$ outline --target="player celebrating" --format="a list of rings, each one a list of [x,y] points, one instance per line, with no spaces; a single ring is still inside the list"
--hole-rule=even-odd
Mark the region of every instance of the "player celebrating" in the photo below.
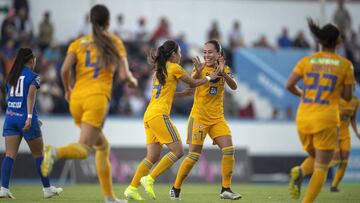
[[[322,50],[300,60],[289,77],[286,87],[292,94],[301,97],[296,120],[299,136],[304,149],[309,155],[301,165],[292,168],[290,176],[289,191],[292,198],[298,199],[300,195],[302,177],[312,173],[308,188],[303,199],[303,203],[312,203],[319,193],[326,179],[329,165],[336,147],[338,127],[340,123],[339,114],[339,103],[341,95],[345,100],[350,101],[352,97],[352,86],[355,84],[352,63],[335,53],[337,45],[341,42],[340,32],[336,26],[328,24],[321,28],[309,18],[308,23],[310,30],[321,46]],[[302,90],[295,84],[302,79],[305,84]]]
[[[218,145],[221,150],[223,155],[222,160],[222,187],[219,198],[236,200],[241,198],[240,194],[232,193],[231,186],[232,173],[235,161],[234,156],[234,149],[231,136],[231,132],[225,119],[223,109],[223,98],[225,82],[233,91],[238,87],[232,76],[231,69],[225,65],[225,61],[223,55],[223,51],[219,42],[215,40],[211,40],[204,44],[204,54],[205,64],[201,64],[199,58],[193,60],[195,67],[192,78],[203,78],[210,74],[214,73],[218,67],[220,71],[221,78],[214,80],[203,86],[198,87],[195,91],[194,102],[188,122],[188,133],[187,142],[189,145],[189,153],[183,161],[180,167],[173,187],[170,191],[170,196],[172,200],[176,200],[180,199],[180,189],[183,182],[199,158],[201,153],[203,144],[207,134],[211,137],[214,143]]]
[[[338,143],[334,157],[331,165],[339,164],[338,169],[337,169],[333,180],[331,185],[330,192],[339,192],[338,186],[345,173],[348,161],[351,148],[350,131],[349,127],[350,123],[357,137],[360,139],[360,135],[357,129],[356,118],[356,112],[358,108],[359,104],[358,98],[353,96],[352,100],[348,102],[342,99],[341,99],[339,104],[340,112],[340,121],[341,121],[339,130]]]
[[[48,177],[43,177],[41,174],[40,167],[43,160],[43,144],[42,133],[40,127],[40,123],[35,106],[37,88],[38,90],[40,87],[40,79],[38,75],[33,72],[36,63],[36,59],[31,49],[27,48],[21,48],[18,52],[14,63],[7,80],[6,90],[7,96],[7,104],[6,115],[3,128],[3,135],[5,138],[6,155],[2,162],[1,175],[1,181],[0,198],[14,198],[9,189],[9,184],[15,158],[18,152],[19,146],[23,136],[26,141],[35,160],[36,171],[39,173],[43,186],[44,198],[49,198],[53,196],[58,195],[64,190],[50,185],[50,181]]]
[[[177,130],[170,118],[170,112],[177,85],[179,79],[190,85],[192,88],[207,83],[211,80],[218,78],[217,71],[201,79],[192,79],[179,64],[181,59],[181,51],[179,45],[173,41],[167,41],[157,49],[156,54],[151,53],[149,57],[150,64],[154,66],[155,70],[153,81],[153,88],[151,100],[144,115],[144,125],[146,133],[147,155],[138,166],[137,170],[130,184],[125,191],[124,194],[128,199],[143,200],[139,193],[137,188],[141,182],[147,193],[152,199],[156,198],[153,188],[154,183],[156,178],[172,166],[183,154],[183,147]],[[170,151],[164,156],[149,175],[149,172],[153,165],[159,160],[162,144],[166,144]]]
[[[52,168],[54,161],[58,159],[85,159],[94,146],[96,153],[96,169],[99,180],[106,202],[127,202],[124,200],[119,200],[115,198],[112,186],[112,178],[111,167],[109,159],[110,146],[102,130],[108,108],[108,103],[110,99],[114,73],[117,66],[119,69],[120,77],[124,78],[124,72],[129,85],[133,87],[137,86],[137,81],[132,75],[128,67],[126,50],[121,40],[113,34],[108,32],[110,20],[110,14],[108,9],[103,5],[95,5],[90,12],[90,18],[92,25],[93,33],[79,38],[70,44],[66,58],[62,67],[62,78],[65,90],[65,99],[70,102],[70,111],[75,121],[75,124],[80,127],[80,137],[78,143],[74,143],[64,146],[55,148],[51,146],[46,146],[44,160],[41,170],[44,176],[48,176]],[[73,89],[70,84],[70,69],[76,63],[76,74],[75,83]]]

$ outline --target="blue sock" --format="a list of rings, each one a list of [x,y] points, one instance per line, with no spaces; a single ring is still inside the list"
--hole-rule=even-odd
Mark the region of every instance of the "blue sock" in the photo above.
[[[14,159],[10,158],[12,157],[5,156],[4,160],[3,158],[1,173],[2,187],[9,189],[9,184],[12,171],[13,167]]]
[[[38,173],[40,177],[44,188],[50,187],[50,181],[48,177],[43,177],[41,173],[41,164],[43,160],[43,156],[39,157],[35,159],[36,170]]]

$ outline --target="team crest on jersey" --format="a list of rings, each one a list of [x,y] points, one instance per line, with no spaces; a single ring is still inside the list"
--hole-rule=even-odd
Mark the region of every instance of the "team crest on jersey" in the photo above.
[[[217,95],[218,89],[217,87],[210,87],[209,91],[210,95]]]

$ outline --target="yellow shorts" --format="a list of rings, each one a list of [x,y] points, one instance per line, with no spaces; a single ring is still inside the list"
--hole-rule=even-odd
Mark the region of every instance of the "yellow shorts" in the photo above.
[[[344,129],[339,131],[338,143],[337,144],[336,151],[350,151],[351,149],[351,140],[350,133],[349,129]]]
[[[82,122],[87,123],[93,126],[98,128],[102,128],[108,111],[108,98],[104,95],[93,95],[88,97],[79,99],[77,98],[71,98],[70,101],[70,111],[74,119],[75,124],[79,126]]]
[[[198,121],[200,120],[193,117],[190,117],[188,121],[187,130],[187,144],[199,145],[203,145],[205,138],[208,133],[212,140],[213,140],[218,137],[225,136],[231,136],[231,132],[229,127],[225,119],[222,119],[215,123],[216,124],[208,125],[202,124],[202,123]]]
[[[338,133],[338,128],[336,127],[332,127],[334,128],[328,128],[316,133],[304,133],[299,131],[299,136],[302,144],[305,151],[309,151],[317,149],[320,150],[334,150],[336,149]]]
[[[167,144],[179,141],[181,141],[179,134],[177,129],[171,120],[169,116],[165,115],[161,115],[163,116],[158,116],[146,122],[144,122],[145,131],[146,135],[146,144],[160,143],[161,144]]]

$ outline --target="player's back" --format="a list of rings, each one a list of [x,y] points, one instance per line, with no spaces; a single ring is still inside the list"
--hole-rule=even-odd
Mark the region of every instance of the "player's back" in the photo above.
[[[335,53],[327,52],[318,52],[302,59],[298,64],[294,71],[303,77],[304,87],[304,94],[299,105],[297,116],[297,122],[299,129],[305,130],[310,133],[317,132],[326,128],[335,126],[339,124],[339,110],[338,106],[342,91],[345,84],[353,84],[354,80],[352,71],[352,63]]]
[[[168,61],[166,64],[167,75],[165,80],[165,84],[163,85],[160,84],[154,73],[153,82],[153,87],[151,99],[146,111],[144,115],[144,121],[147,121],[159,115],[169,115],[171,110],[173,100],[177,85],[178,80],[182,75],[186,74],[185,70],[179,65]]]
[[[87,35],[82,37],[81,37],[71,43],[68,49],[68,52],[73,52],[76,56],[76,73],[74,88],[72,93],[72,97],[78,97],[82,98],[90,95],[97,94],[101,94],[106,95],[109,99],[111,96],[111,92],[113,80],[114,67],[109,67],[105,68],[100,66],[99,52],[95,45],[93,35]],[[126,51],[123,44],[119,38],[114,35],[111,35],[115,44],[119,51],[120,56],[126,56]]]
[[[38,89],[40,85],[40,79],[38,75],[30,70],[29,68],[25,67],[20,74],[18,79],[17,84],[15,87],[8,84],[7,84],[6,88],[7,94],[7,105],[6,116],[7,118],[11,118],[18,119],[19,117],[23,117],[25,118],[27,114],[27,99],[30,85],[35,85]],[[33,113],[33,117],[37,117],[37,112],[35,107]]]

